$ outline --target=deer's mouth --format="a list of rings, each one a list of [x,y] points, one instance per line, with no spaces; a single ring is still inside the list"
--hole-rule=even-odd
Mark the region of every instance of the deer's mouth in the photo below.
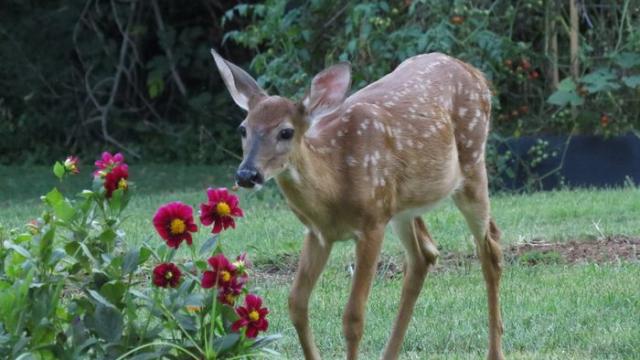
[[[258,188],[262,186],[264,182],[264,177],[257,169],[248,167],[242,167],[238,169],[235,176],[236,184],[241,187],[250,189],[256,187]]]

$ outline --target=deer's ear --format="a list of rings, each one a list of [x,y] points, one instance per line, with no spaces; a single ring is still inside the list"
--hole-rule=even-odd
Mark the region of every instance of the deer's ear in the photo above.
[[[310,91],[305,97],[302,103],[310,116],[316,116],[322,113],[329,112],[341,104],[344,100],[351,84],[351,67],[349,63],[344,62],[332,66],[324,70],[315,76],[312,81]]]
[[[211,49],[211,53],[214,59],[221,76],[230,94],[237,105],[246,111],[248,111],[251,103],[262,96],[266,96],[266,93],[251,76],[239,67],[221,57],[215,50]]]

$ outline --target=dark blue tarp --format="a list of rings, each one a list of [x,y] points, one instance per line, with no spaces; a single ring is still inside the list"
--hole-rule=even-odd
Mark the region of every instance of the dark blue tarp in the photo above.
[[[510,150],[515,157],[508,163],[515,174],[514,179],[503,176],[506,187],[512,189],[519,189],[526,185],[531,179],[542,178],[540,182],[544,191],[556,188],[563,183],[573,187],[609,187],[620,186],[630,179],[636,184],[640,184],[640,138],[632,134],[609,138],[591,135],[557,136],[525,137],[508,139],[497,148],[500,153]],[[539,139],[548,142],[548,146],[544,147],[544,152],[548,154],[556,152],[557,156],[550,156],[532,168],[523,164],[530,164],[534,157],[529,150],[537,144]],[[545,173],[551,175],[544,177]],[[559,171],[553,171],[559,167]]]

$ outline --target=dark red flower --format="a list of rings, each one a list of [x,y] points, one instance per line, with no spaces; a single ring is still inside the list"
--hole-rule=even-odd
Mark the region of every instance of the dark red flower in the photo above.
[[[450,18],[450,22],[455,25],[460,25],[464,23],[464,17],[463,17],[459,15],[455,15]]]
[[[217,299],[222,303],[233,307],[237,298],[242,292],[245,282],[245,278],[241,277],[234,277],[227,285],[219,289],[218,292]]]
[[[170,287],[174,288],[178,286],[181,276],[181,271],[175,264],[171,263],[163,263],[156,266],[153,271],[153,284],[156,286],[165,288]]]
[[[96,169],[93,174],[95,176],[104,176],[113,168],[119,165],[124,165],[124,157],[121,153],[117,153],[114,155],[108,152],[103,152],[100,160],[97,160],[95,163]]]
[[[245,297],[244,306],[240,306],[236,309],[236,313],[241,318],[232,324],[232,331],[239,331],[241,328],[246,327],[246,336],[249,338],[255,338],[260,331],[266,331],[269,325],[266,316],[269,312],[267,308],[262,308],[262,299],[256,295],[250,294]]]
[[[66,171],[73,174],[77,174],[79,173],[79,169],[78,164],[79,160],[78,157],[74,156],[68,156],[64,162],[63,165]]]
[[[243,213],[239,205],[237,196],[230,194],[226,188],[221,188],[215,189],[209,188],[207,191],[208,202],[200,205],[200,220],[203,225],[207,226],[213,224],[212,233],[216,234],[230,227],[235,228],[235,224],[234,217],[242,217]]]
[[[192,245],[192,237],[191,233],[198,230],[197,226],[194,222],[193,215],[193,208],[181,202],[173,202],[164,205],[159,208],[153,218],[153,223],[159,235],[166,241],[168,246],[172,248],[178,248],[182,241],[186,241],[188,245]]]
[[[115,167],[109,172],[105,175],[104,186],[106,190],[106,197],[109,198],[111,197],[113,192],[117,189],[128,190],[128,167],[126,164],[122,164]]]
[[[218,254],[209,258],[208,262],[212,269],[211,271],[206,271],[204,272],[201,284],[203,288],[209,288],[216,286],[223,288],[229,285],[236,276],[236,267],[222,254]]]

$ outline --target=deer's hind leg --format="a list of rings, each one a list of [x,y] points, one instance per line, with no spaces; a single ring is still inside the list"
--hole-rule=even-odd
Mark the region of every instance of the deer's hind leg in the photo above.
[[[428,232],[426,226],[420,217],[402,216],[393,220],[392,224],[395,232],[404,246],[406,257],[406,264],[400,303],[397,317],[395,321],[391,335],[384,352],[383,359],[397,359],[413,312],[416,301],[421,291],[430,266],[435,263],[439,254],[435,244]]]
[[[488,294],[489,326],[489,346],[488,359],[495,360],[503,360],[503,356],[501,348],[501,338],[503,331],[499,300],[499,288],[502,269],[502,251],[499,243],[500,237],[500,232],[490,215],[487,178],[484,162],[480,162],[465,174],[465,181],[462,188],[453,196],[454,202],[464,216],[475,240],[477,253],[480,260]]]

